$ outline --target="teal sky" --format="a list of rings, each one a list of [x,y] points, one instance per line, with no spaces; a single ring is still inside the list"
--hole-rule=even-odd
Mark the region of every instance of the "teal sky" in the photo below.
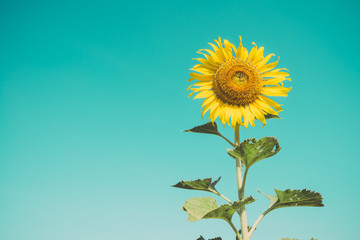
[[[191,134],[179,131],[207,122],[201,119],[200,109],[202,101],[187,98],[189,70],[195,63],[196,51],[208,47],[207,43],[220,36],[238,45],[238,36],[242,35],[245,47],[251,47],[251,41],[265,47],[265,54],[273,53],[281,57],[279,66],[289,69],[293,81],[287,85],[294,87],[287,98],[272,98],[283,105],[282,120],[270,120],[263,129],[258,121],[255,128],[241,129],[241,138],[276,136],[283,148],[279,154],[252,167],[247,181],[246,194],[259,199],[248,208],[250,226],[266,208],[269,202],[256,192],[256,188],[273,195],[273,189],[306,188],[322,193],[326,207],[322,208],[291,208],[277,210],[265,217],[254,234],[253,239],[279,240],[283,237],[291,237],[307,240],[314,236],[320,240],[355,239],[357,235],[360,194],[359,187],[359,113],[360,63],[359,3],[355,1],[259,1],[228,0],[222,1],[78,1],[4,1],[0,5],[0,240],[132,240],[149,239],[194,240],[202,234],[206,239],[221,236],[225,240],[234,238],[232,230],[223,220],[205,220],[193,223],[185,221],[187,217],[180,207],[188,197],[211,196],[204,192],[187,191],[169,187],[181,180],[223,176],[217,188],[231,199],[236,200],[235,162],[226,154],[227,143],[216,136]],[[219,127],[228,138],[233,138],[232,129]]]

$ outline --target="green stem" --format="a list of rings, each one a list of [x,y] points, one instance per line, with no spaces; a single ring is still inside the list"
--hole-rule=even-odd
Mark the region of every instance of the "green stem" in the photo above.
[[[231,146],[235,147],[235,144],[233,143],[228,139],[221,134],[219,133],[221,135],[218,135],[228,142]]]
[[[262,216],[261,214],[257,220],[256,220],[251,229],[249,233],[249,237],[251,238],[253,233],[255,230],[258,224],[262,219],[265,215],[266,214],[262,214]]]
[[[226,197],[223,195],[219,193],[217,195],[221,197],[225,200],[230,204],[232,204],[231,200]]]
[[[229,222],[228,222],[236,234],[236,235],[239,240],[243,240],[242,239],[239,233],[236,228],[230,220]]]
[[[246,168],[245,171],[243,179],[243,184],[242,185],[241,192],[242,196],[244,196],[245,186],[246,180],[247,178],[248,168]]]
[[[243,183],[242,174],[242,166],[241,159],[237,158],[236,161],[237,184],[238,188],[238,196],[240,201],[242,199],[244,195],[244,191],[243,190],[245,181]],[[243,240],[249,240],[248,226],[247,221],[247,217],[246,213],[245,206],[244,206],[240,208],[240,218]],[[235,144],[236,146],[240,145],[240,128],[239,124],[236,124],[235,129]]]

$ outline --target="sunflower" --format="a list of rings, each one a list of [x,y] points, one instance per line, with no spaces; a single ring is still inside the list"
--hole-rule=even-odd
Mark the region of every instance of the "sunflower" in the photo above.
[[[200,62],[194,66],[191,70],[196,71],[190,73],[191,78],[188,81],[198,80],[187,89],[192,91],[189,97],[196,93],[193,99],[204,98],[202,105],[202,118],[206,112],[210,111],[209,118],[213,123],[218,117],[223,124],[229,124],[234,128],[238,124],[247,128],[250,122],[253,127],[256,118],[265,125],[266,123],[265,115],[269,114],[276,115],[282,110],[281,105],[266,96],[286,96],[291,88],[284,88],[283,81],[287,80],[291,81],[285,68],[279,68],[275,69],[279,60],[269,63],[270,58],[275,54],[270,54],[264,57],[264,47],[258,48],[255,42],[250,52],[243,46],[241,36],[239,47],[237,48],[227,40],[222,41],[220,37],[214,42],[217,44],[209,43],[214,50],[202,49],[197,52],[205,57],[195,59]]]

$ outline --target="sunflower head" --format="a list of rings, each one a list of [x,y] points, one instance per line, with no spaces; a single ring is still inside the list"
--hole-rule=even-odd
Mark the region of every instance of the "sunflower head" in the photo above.
[[[213,122],[219,117],[220,121],[224,124],[230,124],[234,129],[237,124],[247,127],[250,124],[252,127],[256,118],[266,125],[265,114],[277,115],[282,109],[279,104],[266,96],[286,96],[291,89],[283,87],[283,81],[287,80],[291,81],[289,74],[282,69],[275,68],[279,60],[269,63],[270,58],[275,54],[263,55],[264,51],[263,47],[258,48],[255,43],[250,52],[242,45],[241,36],[239,47],[237,48],[227,40],[222,41],[220,37],[214,42],[217,44],[209,43],[214,50],[202,49],[197,53],[203,54],[204,58],[196,58],[200,62],[192,68],[189,81],[198,80],[188,87],[191,91],[189,97],[196,93],[194,99],[199,98],[204,98],[202,106],[202,117],[206,112],[210,111],[209,119]]]

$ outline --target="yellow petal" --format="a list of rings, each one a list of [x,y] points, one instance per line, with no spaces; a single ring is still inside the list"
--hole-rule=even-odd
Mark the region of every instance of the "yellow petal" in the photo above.
[[[254,42],[251,44],[255,45],[251,50],[248,57],[248,61],[252,63],[252,62],[255,58],[257,51],[257,46]]]
[[[266,72],[274,68],[278,64],[279,60],[278,58],[278,60],[272,63],[267,64],[260,68],[259,67],[259,72],[262,73]]]
[[[264,80],[263,83],[265,85],[277,85],[278,83],[283,81],[287,79],[284,77],[278,77],[276,78],[272,78]]]
[[[205,68],[211,69],[215,71],[217,70],[219,64],[214,65],[213,63],[206,59],[200,58],[193,58],[203,64]]]
[[[211,91],[203,91],[198,93],[194,98],[195,99],[202,98],[206,98],[212,95],[214,92],[210,90]]]
[[[192,92],[187,96],[190,97],[196,92]]]
[[[244,124],[245,128],[247,128],[249,123],[252,125],[250,126],[254,126],[254,119],[255,119],[249,108],[249,106],[245,106],[244,113]]]
[[[268,96],[288,96],[287,91],[288,93],[291,89],[292,88],[288,88],[277,86],[275,87],[265,87],[263,88],[261,93]]]
[[[261,68],[262,67],[269,61],[272,56],[275,56],[275,54],[270,54],[268,55],[259,62],[256,66],[257,68]]]
[[[210,118],[212,122],[214,122],[218,116],[218,113],[222,103],[219,101],[215,101],[217,102],[216,106],[215,104],[212,106],[215,106],[210,109],[210,113],[209,118]]]
[[[215,54],[218,50],[219,52],[219,49],[216,45],[212,43],[207,43],[213,47]]]
[[[205,75],[197,73],[191,72],[190,75],[191,77],[200,81],[212,81],[213,79],[213,75]]]
[[[232,49],[236,47],[227,40],[224,40],[224,49],[227,55],[227,59],[233,59]]]
[[[203,74],[208,75],[214,75],[215,73],[216,72],[212,69],[207,68],[202,65],[198,66],[200,65],[197,65],[195,66],[191,69],[190,70],[196,71]]]
[[[265,125],[266,123],[265,117],[263,111],[260,109],[254,104],[249,104],[250,111],[254,114],[253,115]]]
[[[242,39],[241,36],[239,36],[240,40],[239,46],[237,50],[237,58],[242,59],[243,59],[243,55],[242,57],[243,53]]]
[[[201,86],[199,87],[204,86],[208,86],[213,84],[214,83],[210,81],[208,82],[197,82],[191,85],[192,86]]]
[[[215,95],[214,94],[210,96],[203,101],[201,108],[202,108],[206,105],[210,104],[215,98]]]
[[[218,44],[220,51],[219,49],[218,56],[220,60],[221,58],[221,60],[220,64],[221,63],[227,59],[227,56],[224,50],[223,51],[222,43],[220,35],[217,42],[217,40],[214,41]]]
[[[259,96],[259,100],[260,99],[267,104],[273,107],[278,111],[282,111],[281,105],[274,101],[269,98],[268,98],[264,96]]]
[[[239,107],[233,107],[232,110],[232,114],[231,118],[232,116],[231,124],[232,122],[232,126],[235,130],[236,124],[240,124],[238,125],[242,126],[245,124],[243,123],[241,117],[242,119],[243,107],[241,106]]]
[[[214,100],[208,105],[203,109],[202,113],[202,117],[203,117],[205,113],[209,110],[210,110],[210,113],[218,106],[220,102],[216,99]]]
[[[205,91],[207,91],[212,89],[212,86],[210,85],[206,86],[204,86],[196,88],[192,88],[190,89],[196,92]]]
[[[261,109],[265,112],[270,114],[277,115],[278,113],[278,112],[274,110],[274,109],[264,102],[259,99],[257,101],[252,104],[254,104],[260,109]]]

